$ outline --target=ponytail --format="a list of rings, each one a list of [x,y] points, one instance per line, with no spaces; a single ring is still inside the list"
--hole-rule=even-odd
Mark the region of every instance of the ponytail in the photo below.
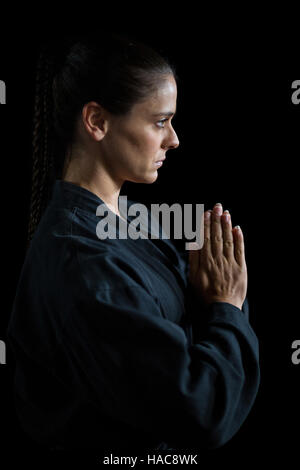
[[[74,39],[69,36],[64,43],[52,41],[51,43],[45,43],[41,46],[37,62],[36,69],[35,101],[33,119],[32,160],[32,171],[31,194],[28,225],[27,240],[27,249],[43,213],[49,201],[55,179],[60,176],[61,168],[64,158],[64,149],[61,142],[55,137],[54,120],[53,83],[56,75],[59,71],[65,58],[65,54],[66,50]]]
[[[52,87],[54,71],[54,62],[47,55],[44,47],[40,52],[36,72],[36,79],[35,100],[33,120],[33,139],[32,144],[33,148],[32,161],[32,172],[31,195],[29,215],[28,232],[27,244],[29,245],[30,241],[39,222],[48,200],[53,177],[52,171],[53,169],[53,139],[52,128],[53,124],[52,113]]]

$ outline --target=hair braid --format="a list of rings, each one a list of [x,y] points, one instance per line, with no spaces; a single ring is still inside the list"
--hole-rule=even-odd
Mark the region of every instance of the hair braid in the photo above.
[[[52,129],[53,123],[52,87],[54,71],[54,62],[46,53],[45,48],[42,48],[37,64],[36,77],[35,104],[33,122],[33,146],[31,198],[30,205],[28,229],[27,249],[49,199],[54,176],[53,171],[53,148]]]

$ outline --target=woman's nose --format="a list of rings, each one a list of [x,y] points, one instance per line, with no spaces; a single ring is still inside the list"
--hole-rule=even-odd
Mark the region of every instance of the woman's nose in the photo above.
[[[179,140],[175,131],[172,128],[172,131],[169,137],[166,141],[165,143],[165,147],[168,149],[176,149],[179,145]]]

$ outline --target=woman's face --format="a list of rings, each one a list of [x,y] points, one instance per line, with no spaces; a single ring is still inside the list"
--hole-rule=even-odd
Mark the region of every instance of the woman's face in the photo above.
[[[156,92],[145,101],[135,104],[129,113],[124,116],[110,116],[108,130],[102,142],[106,163],[118,179],[142,183],[152,183],[157,179],[159,166],[156,162],[165,158],[167,150],[177,148],[179,141],[171,123],[172,116],[176,113],[177,86],[174,77],[170,74],[160,85]]]

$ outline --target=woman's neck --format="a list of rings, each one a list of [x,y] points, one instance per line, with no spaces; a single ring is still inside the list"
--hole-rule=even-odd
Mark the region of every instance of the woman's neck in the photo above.
[[[118,205],[118,201],[121,188],[124,181],[116,181],[99,160],[89,158],[87,155],[83,156],[78,156],[72,155],[72,158],[67,158],[64,167],[62,175],[62,180],[70,182],[86,189],[98,196],[109,208],[113,212],[117,215],[120,216]]]

